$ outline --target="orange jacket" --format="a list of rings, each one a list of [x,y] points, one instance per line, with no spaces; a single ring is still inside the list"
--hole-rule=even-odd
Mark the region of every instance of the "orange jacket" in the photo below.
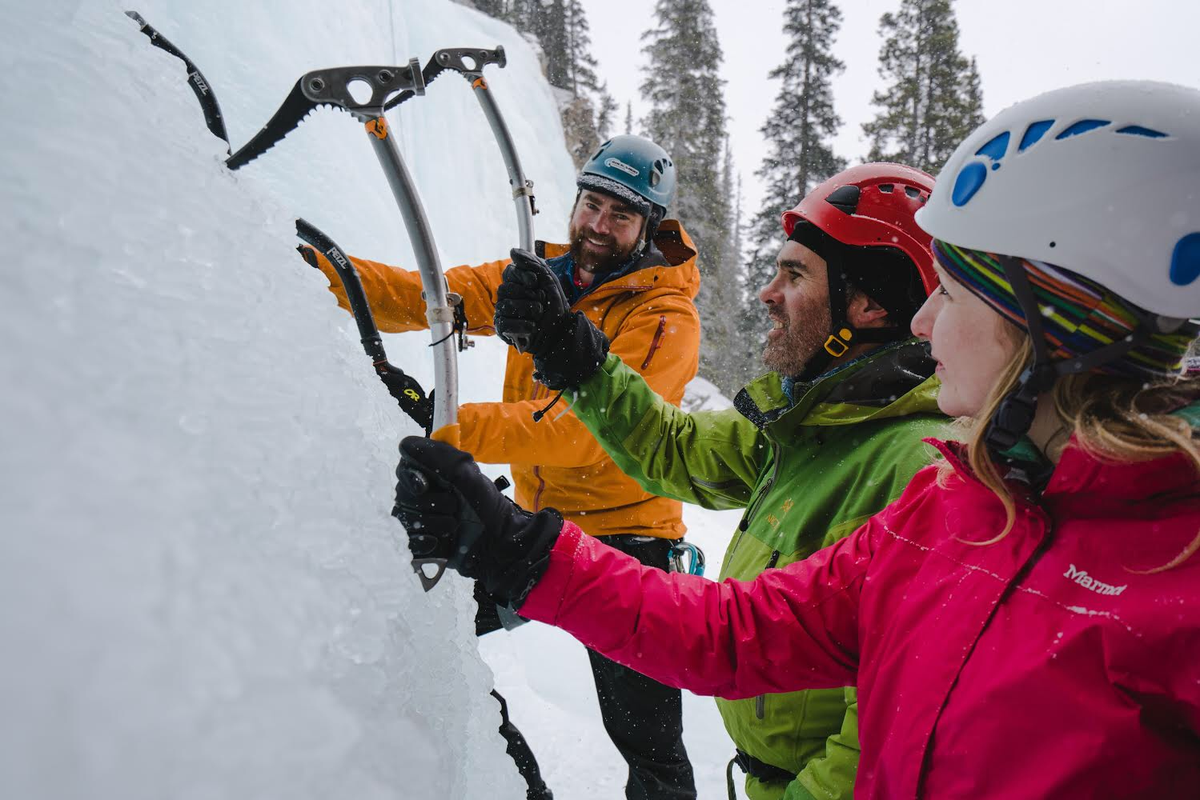
[[[459,445],[481,462],[510,464],[517,503],[530,510],[553,507],[592,536],[620,533],[676,538],[684,534],[681,503],[648,494],[618,468],[573,413],[560,414],[567,398],[535,424],[532,413],[548,403],[553,394],[533,380],[533,359],[509,347],[502,399],[500,403],[467,403],[459,406]],[[611,339],[611,351],[644,376],[648,384],[667,401],[677,406],[698,367],[699,317],[693,301],[701,284],[693,243],[676,220],[664,220],[654,241],[671,266],[646,267],[598,287],[574,304]],[[418,273],[352,257],[380,331],[396,333],[427,328]],[[450,290],[462,296],[471,334],[492,335],[496,291],[508,259],[472,267],[462,266],[445,271]],[[319,255],[318,262],[342,308],[351,309],[331,264]],[[568,246],[539,243],[539,253],[548,258],[566,253]]]

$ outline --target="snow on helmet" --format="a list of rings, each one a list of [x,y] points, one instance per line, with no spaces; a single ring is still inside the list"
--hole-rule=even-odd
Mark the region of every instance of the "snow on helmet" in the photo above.
[[[844,170],[813,189],[795,208],[782,214],[784,233],[789,237],[800,220],[809,222],[837,241],[850,246],[889,246],[903,251],[915,265],[927,294],[937,288],[938,279],[933,269],[929,235],[915,222],[914,215],[926,204],[934,185],[933,177],[917,169],[894,163],[868,163]]]
[[[577,180],[578,188],[600,191],[616,196],[629,203],[645,216],[657,210],[659,219],[674,198],[676,187],[676,171],[672,160],[664,149],[645,137],[633,135],[618,135],[603,143],[584,165]]]
[[[1052,263],[1094,281],[1149,312],[1182,320],[1200,314],[1200,90],[1144,80],[1090,83],[1049,92],[1003,110],[971,134],[947,161],[928,204],[917,216],[918,223],[935,238],[963,248]]]

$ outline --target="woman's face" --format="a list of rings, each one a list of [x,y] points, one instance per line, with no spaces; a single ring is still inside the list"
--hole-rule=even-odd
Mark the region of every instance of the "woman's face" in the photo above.
[[[976,416],[982,409],[985,400],[1016,352],[1018,345],[1008,322],[935,263],[941,283],[912,319],[911,328],[914,335],[931,342],[932,357],[938,362],[936,373],[941,382],[937,405],[948,416]]]

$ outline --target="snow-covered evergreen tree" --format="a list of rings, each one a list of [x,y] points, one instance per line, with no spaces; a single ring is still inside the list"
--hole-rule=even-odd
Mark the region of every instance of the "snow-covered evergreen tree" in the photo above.
[[[631,101],[627,101],[626,110],[624,132],[626,134],[633,134],[633,118]]]
[[[498,19],[507,19],[510,9],[513,3],[508,0],[457,0],[457,1],[475,8],[483,13]]]
[[[870,159],[898,161],[936,174],[957,144],[982,122],[982,95],[977,67],[959,52],[958,29],[951,0],[903,0],[897,13],[885,13],[880,19],[880,31],[886,38],[880,54],[880,75],[889,82],[887,90],[874,92],[873,103],[880,108],[876,118],[862,127],[872,141]]]
[[[740,182],[733,159],[732,150],[727,139],[720,181],[722,195],[730,199],[724,224],[727,234],[722,242],[719,257],[710,263],[703,290],[702,309],[703,322],[700,373],[731,398],[754,374],[760,343],[756,330],[743,324],[747,300],[744,290],[746,282],[743,274]]]
[[[598,91],[599,104],[595,116],[597,134],[602,141],[611,137],[615,121],[615,115],[619,107],[616,101],[607,88],[607,83],[602,83]]]
[[[643,34],[644,50],[649,59],[640,91],[651,107],[642,121],[645,134],[668,150],[677,168],[679,187],[670,214],[681,220],[697,245],[703,283],[698,304],[703,330],[714,330],[721,324],[719,304],[713,301],[715,285],[722,274],[722,261],[728,254],[733,200],[721,185],[726,139],[726,114],[720,66],[723,59],[713,15],[708,0],[656,0],[656,25]],[[707,371],[708,355],[701,350],[701,372],[716,384],[719,377]]]
[[[582,0],[483,0],[480,9],[508,22],[536,40],[542,51],[546,76],[551,85],[563,91],[558,94],[567,146],[577,166],[581,166],[611,129],[617,104],[597,75],[597,61],[591,51],[590,27]]]
[[[843,16],[832,0],[789,0],[784,13],[784,30],[789,37],[785,60],[770,73],[770,78],[781,80],[775,104],[761,130],[768,143],[768,151],[756,174],[763,180],[766,189],[763,203],[750,221],[744,326],[758,332],[766,323],[756,293],[774,276],[776,256],[784,241],[780,220],[783,212],[795,206],[810,190],[845,167],[845,161],[833,153],[832,140],[842,123],[833,107],[832,80],[845,66],[831,52]]]
[[[529,7],[532,13],[529,28],[537,38],[546,56],[546,76],[552,86],[571,89],[572,67],[566,24],[567,16],[564,0],[550,0],[546,3],[539,0],[531,0]]]
[[[566,0],[564,7],[563,34],[567,68],[568,88],[577,96],[587,93],[599,95],[600,88],[596,73],[597,61],[591,53],[590,27],[581,0]]]

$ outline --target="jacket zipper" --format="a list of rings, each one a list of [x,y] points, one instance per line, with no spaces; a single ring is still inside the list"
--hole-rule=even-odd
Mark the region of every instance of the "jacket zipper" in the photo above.
[[[771,474],[739,523],[739,534],[730,551],[731,555],[738,547],[749,526],[749,521],[753,514],[762,503],[776,481],[780,465],[779,448],[774,439],[764,431],[764,433],[772,445],[772,454],[774,461]],[[765,695],[758,695],[755,700],[755,717],[760,720],[765,719]],[[776,564],[780,556],[779,550],[773,550],[765,569],[770,569]]]
[[[756,717],[760,720],[765,719],[765,701],[766,695],[760,695],[756,698],[755,711]],[[770,569],[775,567],[781,555],[780,550],[773,550],[771,555],[766,565],[766,569]]]
[[[540,467],[533,467],[533,473],[538,482],[538,484],[533,501],[533,508],[530,510],[535,513],[540,511],[540,500],[545,487],[545,483],[540,474]]]
[[[651,343],[649,350],[645,359],[641,365],[640,369],[645,370],[649,365],[653,356],[660,346],[665,331],[666,319],[666,315],[660,315],[658,326]]]
[[[752,503],[747,509],[738,525],[739,533],[729,551],[730,557],[735,552],[747,530],[749,526],[749,522],[754,513],[760,506],[774,484],[778,474],[780,464],[778,443],[764,431],[765,435],[771,443],[774,462],[771,473]]]
[[[532,471],[534,476],[537,481],[537,488],[534,495],[532,512],[537,513],[540,509],[540,502],[545,486],[545,482],[541,475],[540,466],[534,466]],[[541,398],[543,386],[534,380],[530,399],[537,400]]]

